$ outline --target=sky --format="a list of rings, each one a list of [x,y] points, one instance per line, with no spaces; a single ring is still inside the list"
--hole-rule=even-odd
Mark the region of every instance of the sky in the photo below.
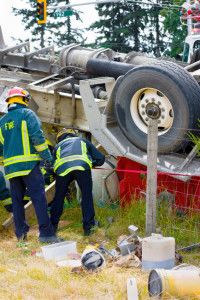
[[[0,25],[2,28],[4,39],[6,45],[11,45],[14,43],[12,39],[12,37],[16,37],[14,38],[19,39],[25,40],[29,38],[29,32],[25,32],[21,21],[21,17],[15,16],[12,12],[12,7],[21,8],[24,6],[25,1],[19,0],[0,0]],[[87,27],[92,23],[97,20],[98,16],[98,15],[93,4],[88,5],[78,6],[77,5],[76,9],[79,10],[83,12],[82,17],[81,15],[83,22],[83,27]],[[93,42],[95,39],[95,33],[90,32],[87,36],[88,42]],[[71,4],[88,2],[88,0],[71,0],[70,2]]]

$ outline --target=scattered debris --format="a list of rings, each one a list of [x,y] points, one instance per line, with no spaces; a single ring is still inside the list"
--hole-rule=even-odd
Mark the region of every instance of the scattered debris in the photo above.
[[[116,258],[117,255],[118,257],[118,252],[114,249],[110,250],[106,249],[104,245],[100,244],[102,245],[98,246],[98,250],[103,254],[105,254],[112,258],[112,259]]]
[[[109,216],[111,217],[107,217],[108,225],[109,227],[114,221],[114,220],[113,216]]]
[[[176,251],[187,251],[185,252],[191,251],[197,249],[199,249],[200,247],[200,243],[195,243],[197,244],[193,244],[182,248],[180,248]]]
[[[74,267],[71,271],[72,273],[79,274],[83,273],[84,271],[83,267],[82,266],[80,267]]]
[[[36,252],[37,254],[36,250],[32,250],[30,254],[32,255],[30,256],[36,256]]]
[[[128,228],[128,229],[131,234],[131,235],[128,236],[124,235],[119,237],[117,241],[117,244],[119,249],[121,253],[121,255],[125,255],[129,254],[134,251],[136,247],[136,243],[138,242],[140,238],[136,235],[136,232],[138,229],[139,228],[134,225],[130,225]]]
[[[141,262],[137,256],[133,253],[132,253],[130,254],[129,254],[125,256],[121,256],[116,260],[115,264],[119,267],[130,268],[135,267],[133,268],[137,268],[141,266]]]
[[[88,245],[82,254],[81,259],[82,265],[84,268],[84,269],[92,271],[102,268],[104,265],[105,267],[105,259],[101,252],[96,249],[97,248],[92,246]]]
[[[43,256],[45,260],[53,260],[57,261],[61,260],[66,259],[68,254],[75,253],[76,255],[77,251],[76,242],[74,241],[66,241],[58,243],[57,243],[44,246],[41,247]]]
[[[81,255],[78,253],[74,253],[76,252],[67,254],[67,258],[73,260],[80,260],[81,259]]]
[[[119,244],[119,248],[122,256],[124,256],[128,254],[129,254],[135,250],[135,243],[133,242],[129,242],[127,240],[123,241],[123,242]]]
[[[71,272],[80,274],[79,273],[91,271],[96,271],[102,269],[106,262],[110,263],[122,268],[141,268],[142,264],[142,251],[143,253],[142,242],[147,238],[141,239],[135,232],[139,229],[134,225],[130,225],[128,228],[130,235],[122,235],[118,238],[117,243],[116,249],[109,250],[104,246],[105,242],[101,244],[88,245],[84,251],[83,251],[82,255],[78,254],[75,241],[67,241],[59,243],[48,245],[41,247],[42,252],[31,251],[33,256],[42,257],[46,260],[55,260],[58,267],[66,267],[71,268]],[[130,289],[137,288],[136,283],[132,277],[127,284],[127,290],[128,288],[128,283]],[[167,239],[161,236],[163,235],[154,234],[153,237],[157,237],[156,242],[162,242]],[[176,262],[180,264],[182,261],[182,256],[176,253]],[[113,218],[109,216],[108,221],[109,224],[113,222]],[[156,248],[158,251],[158,244],[156,243]],[[134,299],[137,299],[135,295],[134,294]],[[156,259],[158,258],[156,255]]]
[[[136,250],[136,248],[140,242],[140,238],[137,236],[133,235],[127,236],[123,235],[119,237],[117,241],[118,248],[117,248],[123,256],[129,254],[134,251]]]
[[[147,237],[145,237],[142,241],[142,269],[145,270],[150,270],[158,268],[168,269],[172,269],[174,267],[175,263],[175,239],[172,237],[164,237],[160,234],[152,234],[151,236]]]
[[[129,225],[128,228],[129,232],[132,234],[136,235],[136,231],[138,231],[138,227],[137,227],[134,225]]]
[[[69,268],[81,267],[82,265],[81,260],[69,259],[67,260],[63,260],[56,262],[56,265],[59,267],[71,267]]]
[[[36,252],[35,255],[37,257],[43,257],[43,253],[41,252]]]
[[[135,278],[129,278],[127,281],[127,300],[139,300],[137,285],[136,280]]]
[[[180,270],[180,269],[184,270],[182,269],[187,270],[191,270],[189,271],[194,270],[200,271],[200,267],[194,266],[195,265],[191,265],[184,263],[182,264],[181,264],[173,268],[173,270]]]
[[[138,241],[140,240],[136,241],[135,240],[135,244],[136,248],[135,246],[135,251],[134,251],[136,256],[141,260],[142,260],[142,241]]]
[[[193,266],[189,266],[180,268],[180,266],[171,270],[159,269],[155,269],[150,272],[148,282],[148,289],[150,297],[157,297],[162,298],[162,296],[171,295],[171,296],[188,298],[189,297],[195,297],[195,299],[200,296],[200,269]]]
[[[175,253],[175,265],[182,264],[183,262],[183,256],[180,254],[176,252]]]

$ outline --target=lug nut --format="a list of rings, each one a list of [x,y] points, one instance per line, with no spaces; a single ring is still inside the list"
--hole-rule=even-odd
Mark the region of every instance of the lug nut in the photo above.
[[[175,116],[173,114],[172,108],[169,112],[169,116],[171,117]]]

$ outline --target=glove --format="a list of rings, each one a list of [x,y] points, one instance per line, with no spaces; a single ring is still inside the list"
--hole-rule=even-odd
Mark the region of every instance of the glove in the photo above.
[[[51,161],[46,160],[45,162],[44,160],[44,167],[46,170],[48,172],[53,170],[53,165]]]

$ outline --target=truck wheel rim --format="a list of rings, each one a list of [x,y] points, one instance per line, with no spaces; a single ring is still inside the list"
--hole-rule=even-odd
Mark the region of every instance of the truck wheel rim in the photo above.
[[[143,132],[147,134],[148,129],[149,117],[146,111],[147,105],[151,104],[157,105],[160,111],[160,115],[158,119],[158,135],[162,135],[166,133],[172,126],[174,118],[174,115],[173,108],[169,100],[163,93],[156,89],[150,88],[145,88],[138,90],[133,96],[130,103],[130,108],[131,116],[134,122],[139,129]]]

